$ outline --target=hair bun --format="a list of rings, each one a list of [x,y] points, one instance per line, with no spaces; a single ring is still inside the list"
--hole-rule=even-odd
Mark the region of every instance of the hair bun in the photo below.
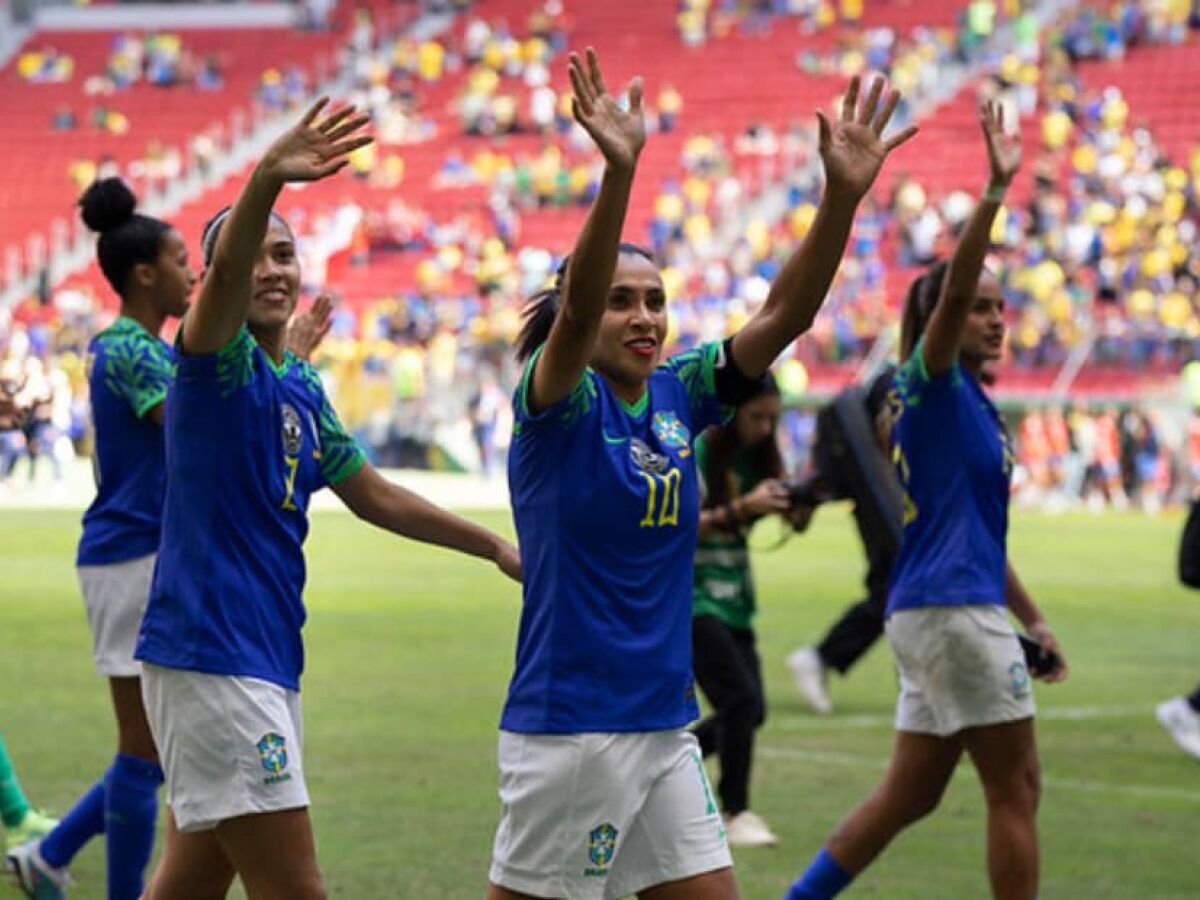
[[[93,182],[79,200],[83,222],[92,230],[99,233],[107,232],[124,224],[133,217],[137,202],[135,196],[127,185],[119,178],[113,177]]]

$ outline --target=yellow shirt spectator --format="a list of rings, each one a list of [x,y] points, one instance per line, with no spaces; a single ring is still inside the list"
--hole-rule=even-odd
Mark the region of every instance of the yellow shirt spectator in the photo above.
[[[441,78],[443,71],[445,56],[445,49],[437,40],[429,40],[421,43],[417,52],[417,74],[423,80],[431,82]]]

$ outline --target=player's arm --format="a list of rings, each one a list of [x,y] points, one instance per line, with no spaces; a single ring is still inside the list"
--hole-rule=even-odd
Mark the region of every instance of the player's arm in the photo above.
[[[499,535],[444,510],[414,493],[387,480],[370,463],[364,463],[358,470],[333,486],[333,490],[351,511],[362,520],[410,539],[451,549],[495,563],[505,574],[518,581],[522,578],[518,550]]]
[[[988,155],[990,172],[988,187],[967,222],[948,267],[940,296],[926,329],[923,354],[925,368],[930,377],[937,377],[950,369],[956,360],[989,245],[992,226],[1006,190],[1020,165],[1021,151],[1019,138],[1005,133],[1002,105],[989,101],[981,109],[980,120]]]
[[[1063,681],[1068,675],[1068,668],[1063,652],[1055,635],[1046,621],[1041,611],[1023,585],[1011,564],[1006,564],[1006,603],[1011,611],[1021,623],[1029,635],[1037,641],[1045,650],[1054,652],[1062,662],[1059,667],[1044,677],[1047,682]]]
[[[582,376],[590,360],[610,289],[639,154],[645,141],[640,78],[633,81],[629,90],[629,111],[623,110],[605,88],[594,50],[588,47],[586,65],[575,53],[570,56],[569,71],[573,89],[572,108],[574,116],[604,155],[605,165],[600,187],[568,262],[561,293],[561,305],[541,355],[535,362],[526,403],[533,414],[551,406],[568,395]]]
[[[828,291],[841,260],[859,201],[867,193],[888,153],[917,133],[913,126],[885,141],[881,136],[900,99],[899,91],[891,90],[881,108],[883,78],[875,79],[865,100],[858,105],[859,77],[852,78],[843,101],[841,118],[833,124],[818,110],[819,148],[827,180],[812,227],[774,281],[764,304],[733,339],[732,354],[741,371],[751,379],[761,376],[787,346],[810,327]]]
[[[350,152],[370,142],[372,137],[354,134],[370,120],[368,116],[355,114],[354,106],[344,107],[317,121],[328,100],[324,97],[306,112],[300,122],[277,139],[268,149],[250,175],[221,230],[197,300],[183,323],[183,347],[187,353],[197,355],[213,354],[231,340],[245,322],[251,297],[253,267],[268,227],[270,212],[285,183],[312,181],[328,177],[346,165]]]

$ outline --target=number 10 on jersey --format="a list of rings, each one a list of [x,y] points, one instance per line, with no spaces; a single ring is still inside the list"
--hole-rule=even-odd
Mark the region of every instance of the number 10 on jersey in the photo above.
[[[680,489],[682,477],[680,470],[673,467],[665,473],[661,474],[639,471],[638,474],[646,481],[648,489],[647,501],[644,515],[639,523],[639,527],[659,527],[678,524],[680,504]]]

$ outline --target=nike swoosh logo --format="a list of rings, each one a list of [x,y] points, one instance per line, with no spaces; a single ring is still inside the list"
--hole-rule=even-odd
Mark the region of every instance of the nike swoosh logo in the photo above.
[[[629,441],[629,437],[615,437],[611,436],[606,432],[602,432],[603,438],[606,443],[614,445],[624,443]]]

